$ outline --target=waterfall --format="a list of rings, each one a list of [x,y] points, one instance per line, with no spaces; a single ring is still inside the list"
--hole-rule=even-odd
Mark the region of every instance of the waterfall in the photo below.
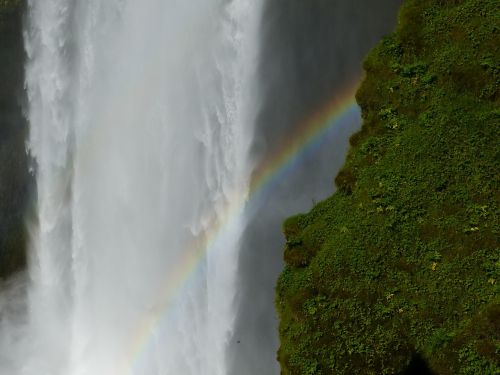
[[[239,239],[246,223],[243,209],[251,168],[249,152],[256,110],[254,75],[260,2],[253,0],[29,0],[26,29],[28,114],[31,128],[29,148],[34,159],[37,184],[37,218],[31,226],[31,256],[26,289],[16,294],[25,298],[11,307],[10,320],[3,317],[1,329],[0,375],[86,375],[137,374],[216,375],[229,373],[227,355],[234,326]]]

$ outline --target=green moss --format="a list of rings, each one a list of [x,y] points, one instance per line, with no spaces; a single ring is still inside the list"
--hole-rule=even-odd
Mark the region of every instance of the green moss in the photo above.
[[[404,372],[417,355],[437,374],[500,374],[500,268],[499,151],[499,51],[500,13],[495,0],[408,0],[401,9],[398,28],[371,51],[364,63],[366,77],[357,94],[364,120],[362,130],[351,138],[351,148],[345,165],[335,180],[339,189],[333,196],[313,208],[311,212],[288,219],[283,227],[287,241],[285,252],[286,267],[278,281],[276,303],[280,318],[281,345],[278,356],[284,374],[395,374]]]

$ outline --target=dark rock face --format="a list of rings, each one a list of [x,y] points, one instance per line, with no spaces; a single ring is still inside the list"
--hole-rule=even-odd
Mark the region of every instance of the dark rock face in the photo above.
[[[22,109],[24,98],[24,65],[25,57],[22,34],[23,12],[23,5],[18,2],[7,2],[0,5],[0,151],[0,278],[4,278],[25,267],[26,257],[26,244],[25,213],[28,201],[30,181],[28,170],[28,160],[25,143],[27,134],[27,124]]]
[[[376,44],[384,34],[389,33],[396,23],[396,14],[402,0],[373,1],[369,0],[344,1],[340,0],[266,0],[262,15],[260,63],[259,71],[262,103],[253,146],[254,157],[259,161],[265,160],[278,149],[294,132],[301,121],[312,114],[328,100],[343,93],[344,87],[361,76],[361,63],[368,50]],[[290,214],[310,209],[314,200],[319,200],[331,194],[334,189],[333,178],[343,162],[348,144],[348,138],[359,126],[359,118],[352,118],[332,131],[318,148],[298,160],[291,172],[281,176],[260,197],[252,199],[249,205],[253,216],[244,237],[240,261],[239,310],[233,348],[230,358],[233,373],[242,375],[267,374],[279,374],[279,368],[275,354],[278,347],[277,323],[274,302],[274,288],[277,277],[283,266],[281,251],[284,241],[281,231],[282,220]]]
[[[434,373],[430,370],[428,365],[424,359],[421,356],[417,354],[411,360],[411,361],[408,366],[400,375],[434,375]]]

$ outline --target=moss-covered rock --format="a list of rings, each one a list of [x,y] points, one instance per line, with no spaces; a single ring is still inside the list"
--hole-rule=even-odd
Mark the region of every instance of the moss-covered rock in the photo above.
[[[366,77],[356,96],[364,117],[362,130],[351,138],[351,148],[345,166],[337,177],[338,191],[331,197],[315,206],[311,212],[286,220],[284,227],[287,243],[285,250],[286,267],[278,281],[276,303],[280,318],[281,345],[278,355],[283,374],[395,374],[408,372],[420,357],[435,374],[500,374],[500,222],[499,197],[500,53],[499,49],[500,15],[497,0],[408,0],[401,9],[397,31],[385,38],[365,60]]]

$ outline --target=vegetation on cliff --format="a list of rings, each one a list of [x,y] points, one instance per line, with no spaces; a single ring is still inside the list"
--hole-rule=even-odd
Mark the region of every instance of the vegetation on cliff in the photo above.
[[[410,369],[420,357],[435,374],[500,374],[500,225],[499,197],[500,53],[499,49],[500,13],[497,0],[407,0],[401,9],[397,30],[381,42],[365,60],[366,77],[356,96],[363,113],[363,129],[351,138],[351,147],[345,166],[336,178],[337,192],[305,214],[290,218],[284,223],[286,267],[278,281],[276,303],[280,318],[281,345],[278,355],[283,374],[395,374],[421,370]]]
[[[26,121],[23,116],[21,105],[24,95],[23,87],[25,58],[22,35],[22,23],[23,5],[21,0],[0,0],[0,165],[0,279],[8,276],[24,267],[26,255],[26,237],[24,221],[24,217],[28,196],[29,179],[25,141],[27,133]]]

